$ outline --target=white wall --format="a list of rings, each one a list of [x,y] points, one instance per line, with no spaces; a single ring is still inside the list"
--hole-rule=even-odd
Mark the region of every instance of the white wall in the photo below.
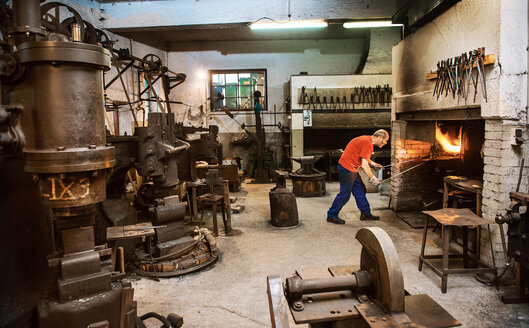
[[[115,28],[137,26],[160,26],[183,25],[252,22],[266,16],[276,20],[288,20],[288,0],[253,1],[243,0],[222,1],[214,0],[172,0],[168,1],[152,1],[105,3],[100,5],[108,18],[105,22],[106,28]],[[395,12],[395,0],[323,0],[319,1],[309,0],[290,0],[291,19],[295,20],[306,19],[330,19],[380,17],[391,17]]]
[[[197,107],[201,105],[209,109],[209,102],[205,100],[209,95],[207,78],[201,78],[199,73],[212,69],[240,69],[263,68],[267,69],[268,113],[273,113],[274,104],[277,111],[285,112],[284,103],[289,94],[288,85],[291,75],[304,71],[314,74],[351,74],[356,68],[360,60],[363,45],[362,40],[323,40],[319,41],[303,41],[305,48],[302,52],[292,51],[274,52],[275,47],[282,47],[283,41],[274,42],[267,40],[269,53],[251,53],[251,43],[248,44],[248,53],[224,54],[219,51],[189,52],[169,52],[169,64],[171,69],[188,74],[187,82],[174,89],[173,99],[185,102],[190,106],[180,105],[183,114],[188,107]],[[241,131],[239,126],[222,112],[212,114],[209,124],[219,124],[221,133]],[[254,118],[253,113],[235,112],[236,118],[240,123],[254,124]],[[274,124],[273,115],[265,113],[263,117],[263,124]],[[277,117],[280,122],[285,123],[285,114]],[[342,51],[343,47],[348,51]],[[266,130],[274,130],[270,128]]]
[[[236,46],[226,46],[216,51],[170,52],[168,56],[170,69],[187,74],[187,81],[173,90],[172,99],[184,102],[186,105],[177,106],[180,110],[180,118],[184,119],[190,108],[210,107],[206,100],[209,96],[208,83],[205,78],[199,76],[211,69],[239,69],[262,68],[267,69],[267,75],[268,101],[269,113],[273,112],[274,104],[278,111],[285,112],[284,103],[289,94],[289,83],[291,75],[296,75],[303,71],[311,75],[346,75],[354,73],[360,61],[364,45],[362,39],[347,40],[263,41],[259,42],[262,52],[254,53],[254,42],[241,42]],[[369,74],[391,74],[391,46],[400,40],[400,30],[384,28],[375,30],[371,34],[371,44],[368,59],[363,72]],[[208,123],[220,125],[220,133],[241,131],[239,126],[223,114],[214,113]],[[253,113],[235,112],[237,121],[249,124],[254,124]],[[274,124],[274,117],[269,114],[264,114],[264,124]],[[286,115],[276,116],[279,121],[285,124]]]
[[[481,115],[486,118],[506,118],[517,119],[527,102],[527,79],[525,73],[527,69],[527,0],[504,0],[488,1],[486,6],[481,0],[466,0],[459,2],[439,17],[407,37],[393,48],[394,98],[394,110],[398,112],[417,109],[432,109],[474,104],[471,96],[466,101],[462,98],[443,97],[439,102],[432,95],[436,80],[426,80],[426,73],[436,69],[437,62],[484,46],[487,54],[495,54],[497,63],[485,67],[488,100],[484,100],[480,90],[476,99],[476,104],[481,104]]]
[[[263,68],[267,69],[268,112],[263,112],[263,124],[272,125],[278,123],[286,126],[290,125],[284,104],[290,93],[290,77],[304,71],[311,75],[346,75],[354,73],[360,62],[364,46],[364,39],[351,39],[347,40],[301,40],[279,41],[239,42],[234,44],[218,43],[219,51],[169,52],[169,66],[171,70],[185,73],[188,77],[185,83],[175,88],[171,96],[172,100],[182,101],[186,104],[176,106],[178,120],[194,125],[201,124],[210,111],[208,81],[203,76],[211,69],[242,69]],[[391,74],[391,48],[400,38],[400,29],[384,28],[372,32],[369,55],[364,70],[373,73]],[[213,112],[206,120],[207,124],[213,124],[219,126],[226,156],[230,156],[231,147],[228,139],[239,134],[242,130],[238,124],[222,112]],[[255,124],[254,112],[233,112],[237,121],[249,125]],[[277,138],[270,138],[269,146],[275,148],[276,158],[279,157],[280,147],[271,142],[277,143]],[[266,128],[267,133],[280,133],[277,127],[270,126]],[[274,117],[274,105],[278,114]],[[297,98],[297,93],[292,96]]]

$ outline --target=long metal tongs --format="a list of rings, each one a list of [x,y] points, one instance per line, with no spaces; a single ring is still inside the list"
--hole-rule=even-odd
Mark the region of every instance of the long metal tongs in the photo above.
[[[475,102],[480,83],[483,96],[487,102],[486,82],[484,69],[485,61],[485,48],[481,47],[476,50],[470,51],[459,56],[437,62],[437,80],[434,87],[433,96],[439,100],[442,95],[447,96],[451,93],[455,100],[456,95],[461,96],[467,101],[471,83],[474,88],[474,95],[473,102]]]
[[[479,71],[482,77],[481,82],[482,80],[482,90],[484,97],[487,103],[486,81],[484,74],[484,69],[485,53],[485,49],[486,48],[482,47],[478,49],[478,73]]]

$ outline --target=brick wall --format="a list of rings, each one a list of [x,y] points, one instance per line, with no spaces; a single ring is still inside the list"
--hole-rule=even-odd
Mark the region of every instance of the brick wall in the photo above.
[[[496,214],[505,214],[507,208],[510,203],[509,196],[509,192],[516,191],[517,186],[520,174],[522,159],[526,153],[526,145],[515,146],[511,145],[511,139],[514,128],[523,128],[524,134],[524,139],[528,141],[526,129],[512,121],[500,120],[486,120],[485,128],[484,159],[484,164],[482,210],[482,214],[483,218],[493,220]],[[492,240],[496,258],[501,264],[503,261],[501,239],[498,226],[495,224],[491,225],[492,233]],[[526,159],[523,167],[519,190],[521,192],[528,192],[529,164],[529,159]],[[488,234],[482,232],[482,253],[486,257],[490,258],[490,252]]]
[[[397,176],[396,175],[421,163],[422,159],[430,156],[431,148],[431,143],[417,140],[406,139],[406,129],[407,123],[403,121],[394,121],[392,125],[392,176],[396,176],[391,180],[392,200],[391,207],[397,211],[419,209],[422,199],[422,193],[431,188],[431,168],[428,162],[414,169]]]

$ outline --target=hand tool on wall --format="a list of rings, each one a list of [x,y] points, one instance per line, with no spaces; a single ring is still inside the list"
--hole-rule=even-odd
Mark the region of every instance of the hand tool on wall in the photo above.
[[[474,95],[473,102],[475,102],[478,90],[478,84],[481,84],[481,88],[484,99],[487,101],[486,82],[484,71],[485,50],[482,46],[476,50],[470,51],[459,56],[442,60],[437,62],[437,79],[433,91],[433,96],[440,100],[441,96],[447,96],[451,93],[453,98],[457,96],[462,96],[466,101],[470,90],[470,83],[474,88]]]
[[[485,99],[487,102],[486,82],[484,74],[484,65],[485,53],[485,49],[486,48],[482,47],[477,49],[477,53],[478,51],[478,71],[481,75],[482,79],[481,78],[482,84],[482,91]]]
[[[311,107],[314,109],[316,109],[314,100],[314,96],[311,95],[310,98],[309,107],[307,108],[311,109]]]
[[[305,91],[306,91],[306,86],[302,86],[300,99],[299,102],[301,104],[306,104],[306,101],[307,95]]]
[[[334,96],[331,96],[330,98],[330,102],[333,110],[334,109],[336,112],[336,104],[334,100]]]

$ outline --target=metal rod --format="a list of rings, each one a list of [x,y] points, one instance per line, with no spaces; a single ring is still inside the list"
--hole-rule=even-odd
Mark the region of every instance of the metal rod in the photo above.
[[[146,87],[143,91],[142,90],[138,96],[139,97],[141,97],[144,93],[150,89],[150,87]],[[156,83],[157,81],[161,76],[162,75],[158,75],[152,82],[152,84]],[[144,74],[147,75],[147,73]]]
[[[394,175],[389,178],[383,180],[379,183],[381,184],[390,180],[407,172],[418,167],[423,164],[427,162],[425,161],[426,162],[422,162],[412,167],[405,170]]]
[[[115,66],[117,71],[118,71],[119,78],[121,82],[123,89],[124,92],[127,99],[128,105],[129,103],[130,110],[134,120],[135,127],[138,127],[138,122],[133,108],[131,102],[127,89],[121,74],[120,73],[119,68],[116,66]]]
[[[107,83],[104,87],[105,90],[117,80],[121,75],[122,74],[127,70],[133,65],[134,61],[130,61],[121,71],[119,71],[118,75],[115,76],[111,81]]]
[[[155,96],[156,102],[160,108],[160,110],[164,113],[162,114],[166,114],[165,107],[164,109],[163,105],[160,101],[158,96],[153,86],[153,81],[152,84],[150,80],[151,76],[150,75],[146,73],[145,76],[146,76],[146,80],[148,83],[149,87]],[[154,80],[156,81],[159,77],[158,78]]]
[[[522,176],[525,160],[525,158],[522,158],[521,163],[517,185],[516,192],[519,192],[520,184],[521,184]]]
[[[358,287],[358,281],[356,275],[349,275],[345,276],[336,276],[328,278],[302,279],[298,277],[287,278],[287,294],[291,300],[296,299],[305,294],[322,293],[327,292],[347,290],[355,291]]]
[[[418,159],[412,159],[407,161],[395,163],[396,164],[402,164],[407,163],[412,161],[416,161]],[[389,167],[390,167],[394,164],[390,164],[383,166],[384,168]]]

